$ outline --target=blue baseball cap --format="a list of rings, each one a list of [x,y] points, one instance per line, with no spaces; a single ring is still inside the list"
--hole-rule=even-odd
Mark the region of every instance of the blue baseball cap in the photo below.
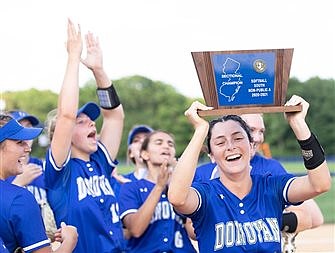
[[[44,128],[27,127],[23,127],[17,120],[13,119],[9,121],[4,125],[0,128],[0,143],[5,140],[9,139],[12,140],[31,140],[39,136]]]
[[[139,133],[150,133],[154,131],[152,128],[146,125],[138,125],[131,129],[131,130],[128,135],[127,145],[129,146],[132,142],[136,134],[137,135]]]
[[[96,103],[92,102],[88,102],[79,109],[77,113],[77,118],[81,112],[82,113],[86,114],[92,121],[95,121],[100,115],[100,108]]]
[[[19,121],[24,120],[28,120],[31,124],[34,127],[38,126],[40,122],[39,122],[38,118],[32,115],[31,115],[24,111],[18,110],[12,110],[14,111],[10,111],[9,114],[10,116],[19,122]]]

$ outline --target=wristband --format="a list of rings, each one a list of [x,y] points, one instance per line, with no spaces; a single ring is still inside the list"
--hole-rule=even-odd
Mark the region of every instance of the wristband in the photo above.
[[[99,100],[100,106],[104,109],[113,109],[117,107],[121,104],[119,98],[115,89],[113,85],[112,85],[107,88],[97,88],[97,95]]]
[[[316,168],[322,164],[325,160],[324,150],[313,133],[311,133],[311,136],[306,140],[298,140],[298,142],[301,148],[305,167],[309,170],[312,170]]]
[[[294,212],[289,212],[287,213],[283,213],[282,220],[282,224],[281,231],[286,232],[292,233],[296,231],[298,223],[297,216]]]

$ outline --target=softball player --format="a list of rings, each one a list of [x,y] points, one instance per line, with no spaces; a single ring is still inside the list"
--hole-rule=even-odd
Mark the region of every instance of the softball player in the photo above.
[[[295,243],[294,241],[296,234],[302,231],[320,226],[323,222],[323,216],[321,211],[313,199],[309,199],[300,205],[296,206],[290,206],[285,209],[283,215],[283,224],[281,225],[282,235],[282,252],[294,252],[295,247]],[[247,124],[250,127],[254,145],[252,154],[251,165],[251,175],[257,174],[264,175],[269,173],[272,175],[282,175],[288,173],[277,160],[266,158],[258,153],[256,153],[259,149],[264,140],[265,125],[261,114],[244,114],[240,116]],[[195,178],[198,181],[211,179],[219,177],[218,169],[215,163],[202,164],[197,168]],[[285,250],[289,248],[292,250]]]
[[[44,180],[44,176],[42,166],[43,168],[43,161],[37,158],[29,156],[27,162],[28,163],[24,165],[24,169],[22,174],[12,177],[8,177],[7,181],[17,185],[26,187],[35,197],[37,203],[41,205],[43,203],[47,202]],[[15,110],[17,111],[11,111],[8,113],[22,125],[26,127],[38,127],[40,121],[36,117],[27,113],[23,111]],[[30,147],[32,147],[33,141],[29,142]]]
[[[191,243],[184,225],[184,219],[175,213],[167,198],[167,186],[171,172],[169,166],[174,163],[175,153],[175,145],[174,140],[170,134],[162,131],[154,131],[147,136],[142,145],[141,152],[141,156],[148,167],[148,172],[145,178],[122,185],[120,193],[120,208],[121,218],[125,227],[129,230],[131,236],[128,242],[129,252],[196,252]]]
[[[147,134],[152,132],[154,130],[150,127],[145,125],[138,125],[133,127],[130,131],[128,135],[127,143],[128,147],[128,152],[127,154],[129,159],[133,162],[135,166],[134,171],[124,175],[123,176],[131,181],[136,181],[143,178],[146,174],[147,173],[147,169],[145,164],[140,156],[140,151],[143,141],[147,135]]]
[[[281,252],[280,226],[282,217],[282,211],[287,204],[296,204],[330,190],[331,178],[322,148],[315,137],[310,131],[305,119],[309,104],[300,97],[294,95],[285,105],[293,105],[302,104],[302,112],[287,113],[286,117],[302,149],[305,165],[308,171],[308,175],[303,177],[295,177],[289,174],[277,176],[265,175],[250,175],[250,162],[252,151],[252,140],[249,128],[239,116],[228,115],[213,121],[209,124],[197,114],[197,110],[207,110],[212,109],[195,101],[185,113],[195,129],[194,135],[177,164],[172,176],[169,188],[169,200],[177,211],[192,218],[199,245],[200,252]],[[220,178],[201,183],[195,183],[191,186],[200,150],[208,132],[207,140],[208,148],[212,160],[217,163],[220,170]]]
[[[36,138],[41,132],[42,128],[26,128],[21,125],[14,119],[5,115],[0,115],[0,208],[0,236],[9,252],[14,252],[15,249],[22,248],[24,252],[52,252],[49,241],[46,235],[39,207],[33,195],[26,189],[7,182],[4,180],[10,176],[18,175],[23,171],[22,166],[28,156],[31,149],[27,141]],[[75,227],[64,226],[59,230],[62,241],[60,248],[54,252],[71,252],[75,246],[77,238],[77,233]]]
[[[117,163],[115,159],[120,145],[123,127],[124,113],[116,92],[103,68],[102,61],[102,53],[98,41],[91,32],[86,35],[87,54],[85,59],[81,59],[82,43],[80,28],[77,32],[73,24],[69,19],[68,26],[68,39],[67,43],[68,57],[68,63],[58,102],[57,115],[54,121],[48,123],[51,140],[51,145],[46,156],[45,174],[46,186],[52,190],[47,195],[54,212],[57,224],[63,221],[78,228],[79,239],[74,252],[97,252],[101,253],[112,252],[122,252],[124,245],[122,226],[119,217],[119,208],[116,196],[111,186],[111,174]],[[100,107],[92,102],[87,103],[78,110],[79,89],[78,84],[78,74],[80,61],[93,72],[97,85],[97,93],[102,110],[103,120],[99,141],[95,121],[100,115]]]
[[[19,175],[10,177],[5,180],[19,186],[24,187],[31,192],[34,196],[41,209],[43,208],[43,214],[47,208],[44,206],[48,204],[45,185],[44,180],[44,175],[43,164],[42,160],[35,157],[28,156],[27,163],[23,165],[23,173]],[[9,115],[18,121],[22,125],[26,127],[37,127],[41,125],[39,121],[36,117],[25,112],[20,110],[14,110],[9,112]],[[48,208],[49,213],[48,218],[42,216],[45,225],[48,238],[53,242],[54,240],[54,234],[57,230],[52,210]],[[32,140],[28,142],[31,148],[33,144]]]

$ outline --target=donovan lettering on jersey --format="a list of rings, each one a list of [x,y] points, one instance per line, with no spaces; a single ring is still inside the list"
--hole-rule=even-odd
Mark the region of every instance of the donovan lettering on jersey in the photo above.
[[[220,250],[225,247],[230,248],[228,247],[247,245],[247,244],[252,245],[257,243],[266,242],[280,242],[280,231],[277,219],[275,218],[268,218],[264,219],[260,219],[252,222],[239,223],[238,221],[231,221],[224,223],[223,222],[215,224],[215,240],[214,251]]]
[[[152,223],[155,221],[163,219],[165,220],[168,219],[176,220],[179,224],[183,224],[182,218],[180,216],[176,215],[171,204],[167,201],[160,201],[162,202],[158,202],[151,220],[150,223]]]
[[[96,197],[101,196],[102,191],[105,195],[110,195],[115,196],[114,192],[108,180],[104,175],[100,176],[94,175],[94,176],[87,178],[77,177],[76,182],[77,182],[78,190],[78,199],[79,201],[83,199],[89,195],[93,197]]]

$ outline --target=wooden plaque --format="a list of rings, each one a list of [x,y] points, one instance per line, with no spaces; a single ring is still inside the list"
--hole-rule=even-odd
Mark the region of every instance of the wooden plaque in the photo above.
[[[266,49],[262,50],[215,51],[199,52],[191,52],[207,107],[211,105],[215,109],[208,111],[199,111],[200,116],[224,115],[229,114],[261,113],[301,111],[302,106],[285,106],[287,89],[293,53],[293,49]]]

